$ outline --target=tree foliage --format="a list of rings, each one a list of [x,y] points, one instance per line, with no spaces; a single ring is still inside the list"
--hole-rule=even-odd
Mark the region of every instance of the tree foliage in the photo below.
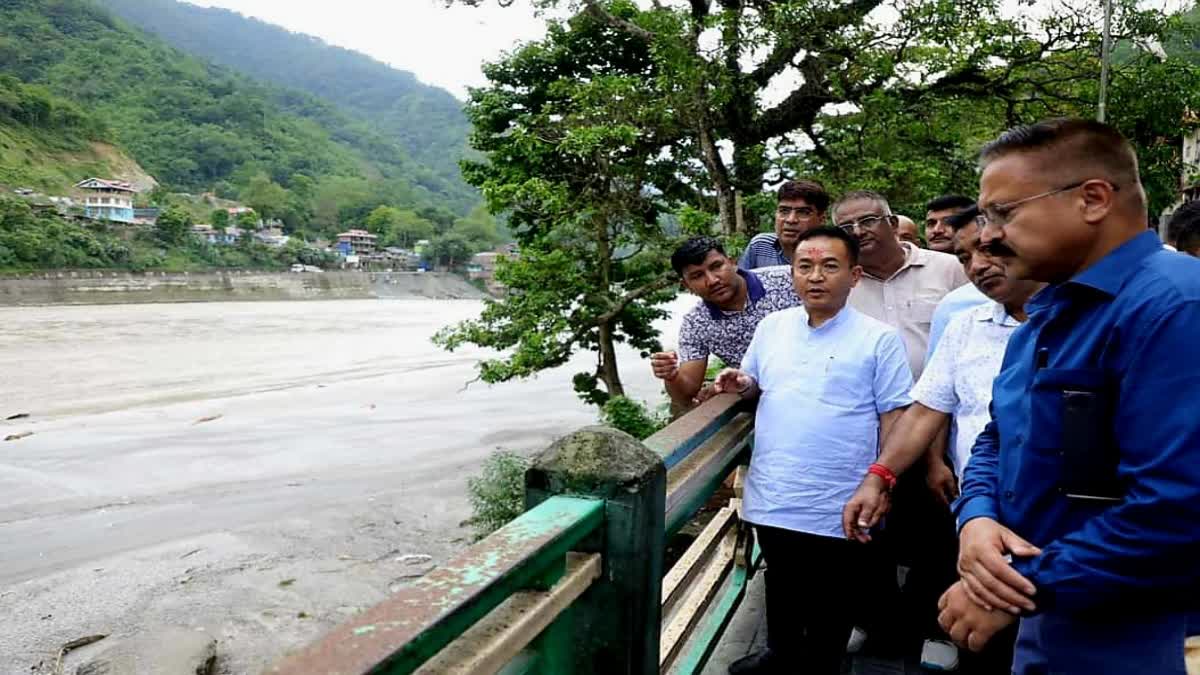
[[[387,206],[380,206],[370,213],[365,221],[366,229],[379,236],[382,246],[397,246],[410,250],[417,241],[434,237],[436,231],[433,223],[423,218],[411,210],[403,210]]]
[[[497,450],[484,461],[479,474],[468,479],[468,497],[472,510],[472,516],[465,524],[474,527],[477,540],[485,537],[517,517],[524,512],[524,475],[530,461],[524,456],[507,450]]]
[[[160,213],[155,225],[155,231],[159,240],[165,244],[173,246],[178,246],[184,244],[190,235],[192,224],[191,216],[185,211],[177,207],[169,207]]]
[[[616,429],[623,431],[640,440],[644,439],[665,427],[668,421],[664,416],[650,411],[644,403],[622,396],[610,397],[601,410],[601,418],[604,423]]]
[[[636,73],[650,64],[638,42],[587,16],[578,18],[571,29],[553,24],[545,42],[527,45],[486,70],[492,86],[473,91],[467,112],[474,124],[473,146],[486,153],[489,161],[464,163],[467,180],[481,188],[493,212],[504,212],[520,250],[518,258],[498,264],[497,277],[507,288],[506,298],[488,302],[479,319],[440,332],[438,342],[451,349],[467,342],[504,351],[504,356],[482,362],[479,376],[487,382],[504,381],[563,364],[579,349],[597,353],[596,369],[575,375],[575,389],[585,400],[598,404],[625,393],[617,366],[616,345],[625,343],[643,352],[660,348],[651,322],[666,315],[658,306],[671,297],[664,253],[669,242],[658,222],[671,202],[647,189],[675,172],[669,158],[647,158],[661,125],[670,121],[647,99],[655,94],[641,85],[640,76],[610,75],[610,66]]]
[[[469,240],[459,234],[451,232],[439,236],[431,241],[427,255],[440,265],[449,269],[453,269],[465,263],[476,251]]]
[[[667,155],[678,170],[653,187],[717,219],[724,233],[769,226],[768,200],[760,199],[764,186],[800,172],[827,181],[836,189],[879,186],[900,204],[912,207],[939,193],[972,185],[973,154],[982,142],[1014,124],[1060,114],[1095,115],[1102,3],[1061,3],[1029,13],[996,0],[662,0],[540,0],[539,6],[574,15],[551,28],[583,41],[598,22],[606,40],[622,40],[629,58],[604,62],[602,76],[631,78],[646,95],[644,116],[661,115],[641,155],[649,159]],[[1194,108],[1200,87],[1194,61],[1174,55],[1161,62],[1144,47],[1156,42],[1189,47],[1196,39],[1179,36],[1183,19],[1140,7],[1135,0],[1117,0],[1113,31],[1126,52],[1113,71],[1109,118],[1135,141],[1142,156],[1155,205],[1173,201],[1185,112]],[[630,99],[618,96],[605,103],[614,112],[630,106]],[[458,0],[461,4],[480,5],[491,0]],[[552,36],[542,44],[566,41]]]
[[[721,232],[734,244],[772,221],[773,200],[766,186],[796,174],[822,179],[836,192],[865,187],[880,189],[904,209],[916,209],[937,193],[976,191],[974,152],[1007,126],[1053,115],[1095,113],[1100,21],[1094,9],[1057,5],[1039,16],[1006,14],[1000,0],[656,0],[539,0],[538,5],[569,17],[547,20],[546,38],[523,45],[485,69],[490,84],[472,91],[467,111],[474,127],[471,143],[486,159],[463,162],[466,179],[483,190],[491,212],[504,214],[521,251],[518,259],[500,265],[497,273],[510,295],[487,304],[479,319],[443,330],[437,341],[451,349],[467,342],[502,351],[480,365],[483,381],[504,381],[563,364],[578,349],[598,352],[597,369],[575,378],[581,396],[596,403],[622,393],[614,346],[623,341],[643,352],[658,348],[652,320],[663,315],[657,305],[671,296],[665,265],[672,234]],[[1173,55],[1162,61],[1137,45],[1182,31],[1180,18],[1118,0],[1114,26],[1126,53],[1113,70],[1111,118],[1137,144],[1154,205],[1175,199],[1185,113],[1200,103],[1200,72],[1193,63]],[[456,0],[474,6],[490,0]]]

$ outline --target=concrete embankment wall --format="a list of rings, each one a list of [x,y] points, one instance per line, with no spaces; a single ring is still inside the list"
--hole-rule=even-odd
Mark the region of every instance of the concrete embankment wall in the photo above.
[[[65,271],[0,277],[0,306],[108,304],[220,301],[358,299],[381,297],[480,298],[483,294],[460,277],[441,273],[372,273],[345,271],[318,273],[290,273],[239,271],[192,273],[137,273],[106,271]]]

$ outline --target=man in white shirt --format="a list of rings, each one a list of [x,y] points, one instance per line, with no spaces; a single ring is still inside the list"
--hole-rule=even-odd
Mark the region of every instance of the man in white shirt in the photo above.
[[[851,606],[845,594],[864,582],[866,545],[842,537],[841,506],[852,495],[860,475],[874,463],[880,437],[885,437],[910,400],[911,376],[901,340],[894,329],[845,305],[851,289],[863,273],[857,264],[857,240],[839,229],[824,227],[802,233],[793,257],[793,280],[804,307],[781,310],[762,318],[738,370],[726,369],[719,374],[713,388],[719,392],[735,392],[747,399],[758,399],[754,449],[745,488],[745,519],[756,527],[759,542],[770,568],[766,582],[768,649],[734,663],[729,672],[733,675],[806,672],[824,675],[838,673],[852,627]]]
[[[960,480],[976,438],[988,422],[993,380],[999,372],[1008,338],[1025,319],[1024,304],[1044,283],[1008,278],[1001,261],[979,248],[979,226],[972,220],[955,231],[956,252],[971,283],[991,300],[986,304],[962,312],[953,318],[912,394],[914,405],[906,411],[895,431],[884,443],[879,463],[899,475],[924,455],[951,417],[956,430],[952,458],[953,471]],[[843,512],[843,526],[848,537],[862,539],[888,508],[888,490],[876,476],[867,475]],[[907,583],[928,586],[914,596],[940,595],[956,581],[957,546],[927,558],[942,564],[926,566],[910,577]],[[911,609],[921,615],[926,641],[922,659],[945,668],[957,659],[957,650],[947,641],[936,623],[936,611],[923,606]],[[938,496],[946,508],[943,519],[927,525],[955,532],[948,504],[958,495],[953,487]],[[991,659],[999,672],[1006,672],[1011,663],[1011,642]],[[941,536],[929,540],[942,542]],[[956,543],[955,536],[946,537]]]

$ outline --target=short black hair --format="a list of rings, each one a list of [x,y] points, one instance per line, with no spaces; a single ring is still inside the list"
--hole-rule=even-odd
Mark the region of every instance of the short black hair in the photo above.
[[[1127,139],[1114,127],[1094,120],[1081,118],[1058,118],[1009,128],[980,151],[980,166],[985,167],[992,161],[1014,153],[1029,153],[1053,150],[1053,167],[1047,166],[1060,177],[1075,178],[1064,174],[1073,173],[1074,165],[1088,164],[1101,167],[1107,175],[1103,176],[1119,186],[1140,183],[1136,153]]]
[[[715,250],[722,254],[726,255],[723,245],[715,238],[708,236],[699,236],[690,238],[678,247],[671,256],[671,264],[676,274],[682,276],[683,269],[690,265],[701,265],[708,256],[709,252]]]
[[[935,212],[953,209],[956,210],[961,210],[973,207],[977,204],[974,199],[960,194],[946,194],[934,198],[927,203],[926,208],[926,212]]]
[[[813,238],[830,238],[842,241],[845,245],[849,255],[851,265],[859,265],[860,246],[858,238],[840,228],[831,226],[820,226],[803,232],[798,238],[797,244]]]
[[[1167,224],[1167,236],[1168,242],[1173,243],[1179,251],[1193,250],[1200,245],[1200,200],[1192,200],[1180,205],[1172,214]]]
[[[973,203],[966,208],[946,217],[945,221],[954,232],[958,231],[975,221],[980,214],[980,210],[977,204]]]
[[[818,181],[806,179],[784,181],[777,191],[777,200],[783,200],[802,199],[818,211],[822,213],[826,212],[830,204],[830,196],[825,187]]]

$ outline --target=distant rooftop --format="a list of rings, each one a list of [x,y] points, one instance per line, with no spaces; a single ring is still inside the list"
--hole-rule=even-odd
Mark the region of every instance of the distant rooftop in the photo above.
[[[126,192],[135,193],[138,191],[129,182],[125,181],[111,180],[92,177],[84,180],[76,184],[75,187],[81,189],[108,190],[122,191]]]

